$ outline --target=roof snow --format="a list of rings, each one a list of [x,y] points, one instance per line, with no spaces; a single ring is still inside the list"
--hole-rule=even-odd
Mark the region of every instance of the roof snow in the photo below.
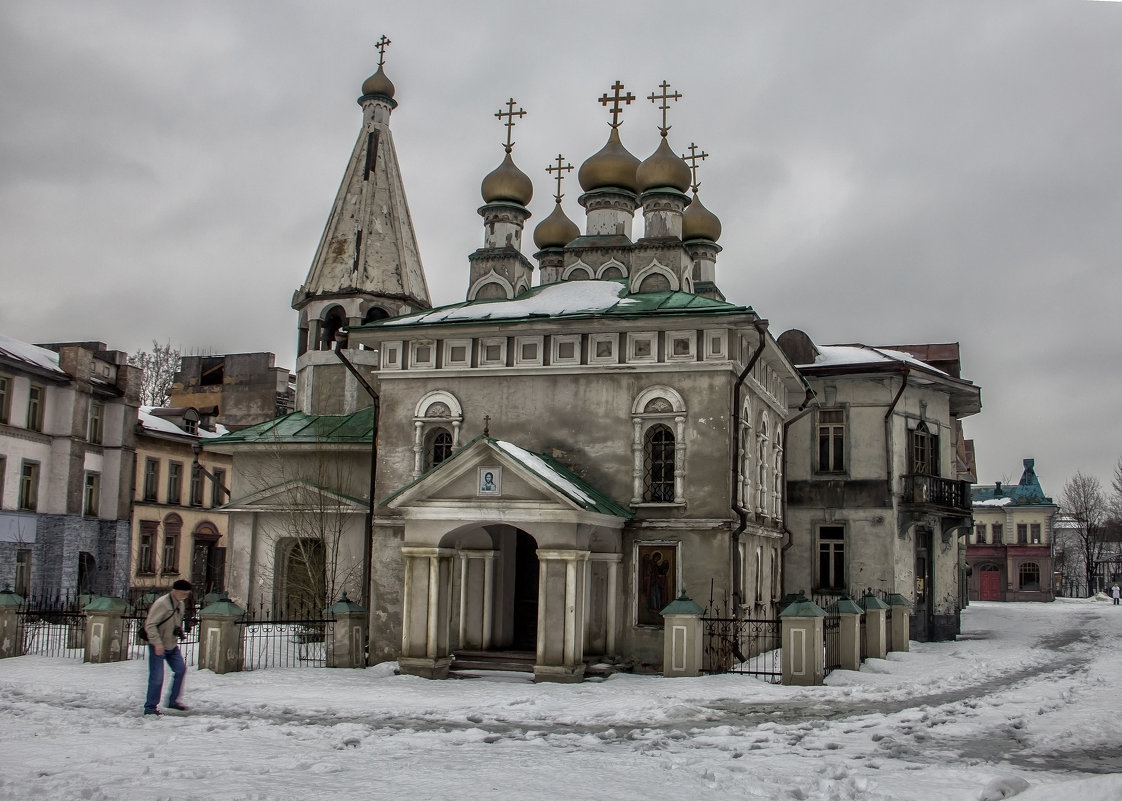
[[[799,365],[799,367],[817,367],[882,363],[898,361],[922,367],[927,370],[946,375],[945,372],[907,353],[898,350],[884,349],[861,345],[831,345],[829,346],[816,346],[820,354],[811,365]]]
[[[155,432],[186,436],[195,436],[201,439],[215,438],[227,433],[226,426],[216,425],[216,431],[212,432],[200,427],[197,434],[193,434],[178,426],[171,420],[157,416],[151,413],[155,407],[149,406],[141,406],[138,411],[138,420],[144,429]]]
[[[627,293],[627,286],[621,282],[592,280],[563,282],[545,287],[540,291],[515,300],[474,303],[444,308],[402,317],[386,322],[382,325],[399,325],[494,319],[514,319],[532,316],[555,316],[580,312],[591,313],[600,312],[616,306],[632,304],[638,302],[621,296]]]
[[[1000,507],[1008,505],[1013,502],[1013,498],[1009,497],[1002,497],[998,498],[993,498],[982,501],[975,501],[971,504],[974,506],[979,506]]]
[[[526,465],[535,472],[544,477],[558,489],[573,499],[590,507],[596,507],[598,502],[589,496],[580,488],[566,477],[561,474],[539,456],[509,442],[496,440],[495,445],[502,449],[519,462]]]
[[[53,351],[0,334],[0,354],[16,361],[21,361],[39,368],[66,375],[59,365],[59,354]]]

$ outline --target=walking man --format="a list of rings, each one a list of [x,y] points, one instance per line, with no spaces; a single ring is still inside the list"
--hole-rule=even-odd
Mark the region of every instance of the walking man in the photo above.
[[[149,609],[144,626],[148,641],[148,661],[149,673],[147,694],[144,710],[144,715],[160,715],[159,704],[162,693],[165,662],[170,666],[173,676],[167,707],[185,712],[188,708],[180,702],[186,668],[178,643],[185,611],[185,602],[192,589],[190,582],[181,579],[174,582],[170,592],[156,600]]]
[[[1120,598],[1122,598],[1122,590],[1116,581],[1112,587],[1111,593],[1113,601],[1113,605],[1119,605],[1120,601]]]

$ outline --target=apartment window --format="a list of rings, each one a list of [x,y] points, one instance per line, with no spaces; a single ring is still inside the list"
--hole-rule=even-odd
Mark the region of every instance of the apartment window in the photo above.
[[[1003,524],[997,523],[991,524],[992,544],[1003,544]]]
[[[156,501],[158,492],[159,470],[159,463],[158,459],[146,458],[145,465],[143,491],[143,500],[148,501]]]
[[[11,379],[6,376],[0,376],[0,423],[7,424],[9,420],[9,416],[11,393]]]
[[[1041,523],[1030,523],[1030,540],[1032,544],[1039,544],[1042,542],[1041,537]]]
[[[841,590],[846,588],[845,571],[845,538],[844,527],[838,526],[821,526],[818,530],[818,589]]]
[[[168,471],[168,481],[166,499],[166,503],[170,505],[177,505],[181,503],[181,494],[183,470],[183,464],[176,462],[169,462]]]
[[[939,471],[938,456],[938,437],[930,432],[926,423],[920,422],[913,431],[911,440],[912,450],[912,474],[919,475],[938,475]]]
[[[14,590],[16,594],[26,598],[30,594],[32,551],[29,549],[18,549],[16,555],[16,563],[14,581]]]
[[[643,501],[653,503],[673,503],[675,494],[674,489],[675,441],[674,435],[670,428],[663,424],[657,424],[647,429],[644,438],[644,490]]]
[[[1016,535],[1018,544],[1028,544],[1028,526],[1024,523],[1018,523],[1016,526]]]
[[[84,493],[84,515],[95,517],[99,515],[100,493],[100,474],[96,472],[87,472],[85,476]]]
[[[200,467],[194,466],[191,471],[190,484],[190,504],[193,506],[202,506],[203,502],[203,475]]]
[[[1038,564],[1033,562],[1025,562],[1020,565],[1019,570],[1019,585],[1021,590],[1027,590],[1034,591],[1040,589],[1040,569]]]
[[[845,414],[843,409],[819,409],[818,414],[818,472],[844,472]]]
[[[214,479],[212,483],[211,502],[211,507],[216,507],[221,505],[225,502],[226,492],[225,486],[226,482],[226,471],[220,468],[216,468],[212,471]]]
[[[975,544],[981,544],[985,542],[986,530],[985,524],[975,524]]]
[[[27,428],[34,431],[42,431],[43,423],[44,388],[36,385],[31,385],[29,392],[29,397],[27,411]]]
[[[137,574],[151,574],[155,573],[154,559],[155,555],[155,544],[159,524],[155,521],[141,521],[136,568]]]
[[[95,444],[102,444],[103,434],[104,404],[98,401],[92,401],[90,405],[87,438],[90,443]]]
[[[179,551],[182,527],[182,522],[178,515],[169,515],[164,522],[164,536],[161,560],[161,572],[165,574],[179,574]]]
[[[21,466],[19,493],[19,509],[27,511],[36,511],[38,491],[40,466],[37,462],[24,461]]]
[[[452,434],[446,428],[436,428],[431,431],[427,438],[428,442],[426,450],[426,470],[436,466],[448,458],[452,454],[453,442]]]

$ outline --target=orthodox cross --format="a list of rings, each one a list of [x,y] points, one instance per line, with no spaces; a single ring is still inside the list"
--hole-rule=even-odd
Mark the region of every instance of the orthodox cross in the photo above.
[[[512,140],[512,131],[515,124],[515,117],[521,118],[526,115],[526,111],[520,107],[516,112],[514,109],[516,102],[512,97],[507,102],[507,111],[501,110],[494,115],[502,121],[505,116],[508,120],[503,123],[507,128],[507,140],[505,146],[506,153],[510,153],[515,143]]]
[[[682,94],[676,91],[672,94],[668,93],[669,85],[665,80],[659,86],[663,94],[657,95],[653,93],[646,98],[654,102],[662,101],[659,107],[662,112],[662,124],[659,128],[661,135],[665,138],[671,126],[667,125],[667,113],[669,106],[668,100],[674,100],[675,102],[682,97]]]
[[[564,158],[560,153],[556,159],[556,166],[551,165],[546,168],[548,173],[556,173],[557,190],[555,196],[555,200],[559,203],[563,197],[561,190],[562,183],[566,172],[571,172],[574,168],[572,164],[564,164]]]
[[[703,151],[700,153],[697,152],[698,148],[694,142],[689,147],[690,155],[682,154],[682,160],[689,162],[692,176],[693,191],[696,192],[701,184],[697,181],[697,176],[698,162],[706,159],[709,155]]]
[[[619,127],[620,123],[618,119],[622,109],[620,104],[628,105],[637,98],[629,92],[625,95],[619,94],[624,88],[621,82],[617,80],[611,88],[614,93],[610,98],[606,91],[598,101],[607,108],[611,104],[612,121],[610,125],[613,129]]]
[[[383,34],[379,40],[375,44],[376,49],[378,49],[380,54],[378,65],[380,67],[384,66],[384,54],[386,49],[392,42]]]
[[[491,418],[489,415],[484,415],[484,429],[483,433],[485,437],[490,435],[489,429]]]

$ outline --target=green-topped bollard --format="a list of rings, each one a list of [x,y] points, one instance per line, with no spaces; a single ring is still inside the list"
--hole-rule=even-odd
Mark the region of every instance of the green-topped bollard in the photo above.
[[[887,651],[905,652],[909,651],[910,619],[911,605],[901,593],[892,593],[887,596],[886,601],[891,608],[891,621],[888,627],[888,633]]]
[[[22,656],[22,639],[19,635],[17,612],[25,602],[24,598],[11,590],[9,586],[0,591],[0,659],[18,656]]]
[[[127,655],[122,615],[130,608],[128,603],[120,598],[101,596],[92,596],[90,601],[84,605],[83,610],[86,616],[84,651],[84,662],[99,663],[122,661]]]
[[[699,605],[689,598],[683,589],[682,595],[661,610],[661,614],[664,619],[664,644],[663,677],[695,677],[700,675],[702,666],[703,636],[701,617],[703,611]]]
[[[806,599],[803,592],[779,614],[782,631],[782,684],[804,686],[821,685],[825,677],[825,647],[824,624],[825,611],[812,601]]]
[[[243,644],[242,631],[236,622],[246,614],[244,610],[229,600],[227,593],[223,592],[218,600],[200,610],[199,669],[208,669],[218,674],[241,671],[243,658]]]
[[[885,659],[887,654],[886,610],[890,607],[878,598],[870,590],[857,602],[866,615],[865,636],[865,658],[874,658]]]
[[[862,609],[853,601],[847,595],[832,603],[827,611],[839,616],[839,626],[833,634],[837,639],[837,649],[840,669],[859,671],[861,660],[861,617],[863,613]]]
[[[358,604],[351,602],[344,590],[339,600],[325,610],[327,616],[333,620],[331,637],[327,639],[328,651],[326,657],[326,667],[349,668],[366,668],[366,640],[367,617],[365,608]]]

